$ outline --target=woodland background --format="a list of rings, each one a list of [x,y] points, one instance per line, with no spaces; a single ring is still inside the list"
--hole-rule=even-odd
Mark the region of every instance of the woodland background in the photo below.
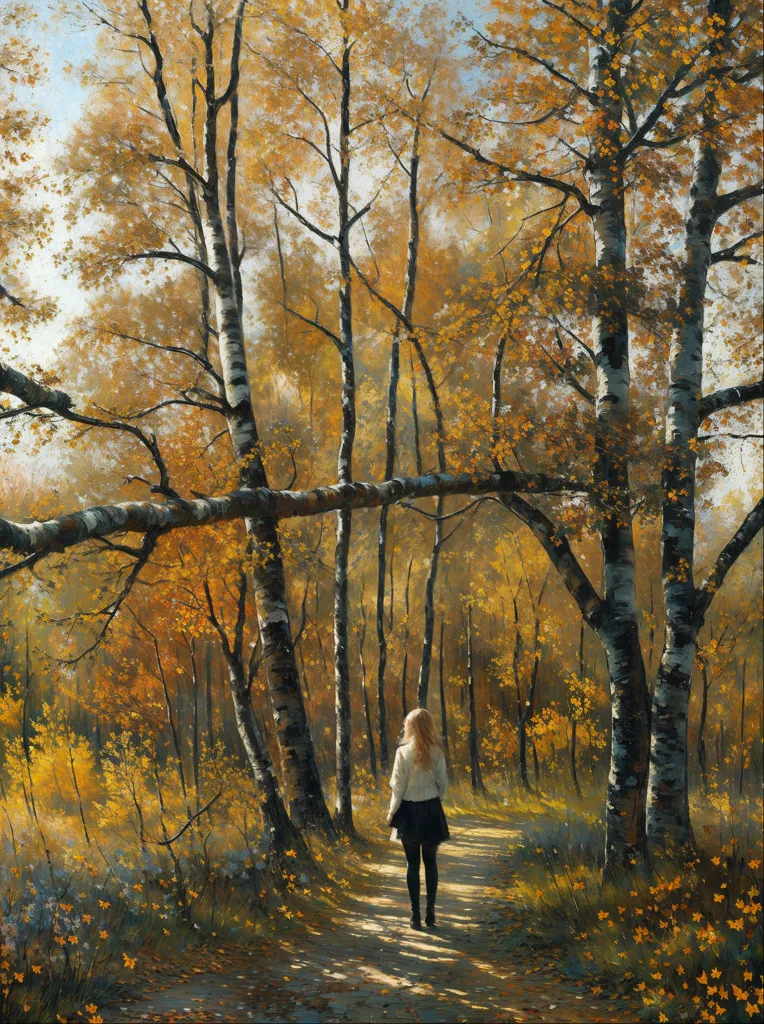
[[[588,972],[639,992],[647,1019],[736,1021],[760,1013],[762,749],[761,324],[761,8],[747,3],[503,0],[477,7],[324,0],[310,4],[111,0],[45,9],[9,2],[0,15],[4,166],[0,174],[1,455],[0,502],[5,520],[24,525],[99,506],[72,541],[6,528],[0,583],[0,712],[2,999],[7,1019],[54,1019],[95,999],[169,935],[178,949],[206,927],[252,936],[305,912],[317,859],[381,824],[395,740],[407,710],[425,702],[441,726],[458,798],[538,817],[538,856],[518,882],[529,920],[562,936]],[[46,42],[80,31],[90,50],[71,71],[88,97],[81,118],[54,152],[45,108],[60,73],[46,75]],[[188,505],[243,488],[308,492],[296,514],[269,511],[191,526],[169,520]],[[400,502],[387,504],[349,483],[396,478],[414,480]],[[133,534],[98,525],[119,502],[136,502]],[[347,484],[327,513],[319,488]],[[568,860],[564,882],[554,872],[559,849]]]

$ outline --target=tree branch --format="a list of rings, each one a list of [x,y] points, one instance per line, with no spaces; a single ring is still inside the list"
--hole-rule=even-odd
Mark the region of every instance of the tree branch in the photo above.
[[[165,846],[170,846],[179,839],[194,822],[211,808],[223,793],[222,787],[218,792],[206,805],[190,816],[186,822],[175,835],[164,840],[150,840],[154,845]]]
[[[592,216],[597,210],[596,205],[590,202],[579,187],[572,183],[548,176],[525,171],[517,170],[487,156],[475,147],[441,129],[439,133],[442,137],[473,157],[479,163],[492,167],[499,173],[518,183],[533,183],[548,187],[572,196],[576,199],[580,207],[588,216]]]
[[[572,550],[566,537],[558,532],[553,522],[540,510],[515,494],[505,494],[498,497],[502,504],[528,527],[539,542],[557,570],[586,622],[596,631],[604,609],[604,603],[596,591]]]
[[[585,493],[588,488],[584,484],[543,474],[498,471],[484,474],[453,474],[435,473],[374,483],[355,482],[316,488],[308,491],[277,491],[266,488],[242,489],[217,497],[203,497],[191,501],[173,497],[164,503],[131,502],[91,507],[42,522],[18,523],[0,519],[0,548],[24,554],[52,550],[62,550],[93,538],[128,532],[145,533],[152,529],[167,531],[250,517],[268,517],[276,520],[317,515],[347,509],[375,508],[402,500],[453,495],[516,491],[532,493]]]
[[[132,588],[156,547],[159,536],[162,532],[161,528],[151,528],[144,535],[140,551],[135,561],[122,588],[116,597],[101,613],[106,615],[106,620],[93,642],[73,658],[57,659],[61,664],[72,665],[76,664],[93,651],[101,644],[118,613],[122,605],[131,593]]]
[[[313,233],[324,240],[329,242],[334,245],[338,242],[338,237],[324,231],[307,218],[297,209],[283,199],[276,189],[272,187],[271,192],[276,201],[294,217],[305,227]]]
[[[619,158],[622,163],[626,162],[634,151],[640,146],[645,144],[647,135],[656,127],[663,113],[667,102],[676,95],[676,88],[689,72],[691,65],[682,64],[677,70],[672,79],[658,98],[652,109],[620,152]],[[673,140],[667,141],[661,141],[662,145],[672,144]]]
[[[764,379],[750,384],[723,389],[701,398],[698,405],[698,424],[717,411],[733,407],[764,397]]]
[[[43,407],[61,413],[70,409],[73,403],[69,395],[63,391],[39,383],[0,360],[0,391],[14,396],[31,408]]]
[[[340,338],[333,332],[320,323],[318,320],[309,318],[304,316],[296,310],[284,303],[280,303],[287,312],[296,318],[319,331],[329,338],[338,348],[341,352],[342,346]]]
[[[764,499],[760,499],[758,503],[747,516],[734,535],[720,553],[712,570],[696,593],[695,613],[701,625],[706,613],[716,593],[721,587],[727,574],[740,556],[746,549],[764,525]]]
[[[716,216],[719,217],[736,206],[751,199],[764,195],[764,179],[757,183],[717,196],[715,207]]]
[[[711,253],[711,266],[723,262],[736,262],[744,264],[757,264],[758,261],[749,256],[738,254],[738,250],[751,241],[760,238],[764,235],[764,231],[759,231],[748,235],[729,246]]]
[[[150,250],[145,252],[132,254],[121,257],[123,263],[146,259],[160,259],[180,262],[192,266],[204,274],[215,284],[217,283],[217,276],[211,268],[201,261],[189,255],[171,250]]]
[[[131,434],[139,440],[148,451],[159,472],[160,478],[159,484],[153,487],[156,492],[175,496],[170,484],[169,472],[160,451],[156,437],[148,435],[137,426],[117,420],[113,421],[103,420],[74,412],[71,407],[73,403],[71,397],[65,392],[39,384],[31,378],[0,361],[0,392],[11,394],[27,403],[27,409],[47,408],[70,421],[87,426],[121,431]]]
[[[568,85],[581,95],[586,97],[594,105],[598,104],[596,94],[587,89],[563,72],[559,71],[551,62],[516,46],[500,42],[487,36],[473,25],[472,27],[480,39],[488,45],[522,57],[531,62],[545,69],[551,76]],[[590,32],[582,23],[576,20],[576,24]],[[569,17],[568,12],[556,6],[554,9],[560,10]],[[547,2],[546,6],[555,6]]]

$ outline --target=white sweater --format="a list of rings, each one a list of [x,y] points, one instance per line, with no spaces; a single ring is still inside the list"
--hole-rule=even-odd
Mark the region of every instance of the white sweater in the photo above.
[[[431,748],[431,765],[420,765],[414,761],[414,743],[408,742],[397,748],[390,784],[392,791],[389,814],[393,815],[403,800],[419,802],[439,797],[444,800],[448,787],[447,769],[444,754],[436,748]]]

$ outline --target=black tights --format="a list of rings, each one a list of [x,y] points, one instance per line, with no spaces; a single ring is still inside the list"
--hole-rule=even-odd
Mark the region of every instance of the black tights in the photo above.
[[[412,906],[418,908],[420,897],[420,851],[424,866],[427,902],[434,904],[438,886],[437,849],[437,844],[431,843],[418,843],[403,839],[402,843],[407,861],[407,884]]]

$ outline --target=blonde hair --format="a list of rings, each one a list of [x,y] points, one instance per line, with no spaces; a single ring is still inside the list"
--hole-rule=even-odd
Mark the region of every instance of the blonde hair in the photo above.
[[[412,742],[414,746],[414,760],[421,765],[430,764],[433,747],[442,751],[442,744],[431,715],[425,708],[417,708],[408,714],[403,724],[403,743]]]

